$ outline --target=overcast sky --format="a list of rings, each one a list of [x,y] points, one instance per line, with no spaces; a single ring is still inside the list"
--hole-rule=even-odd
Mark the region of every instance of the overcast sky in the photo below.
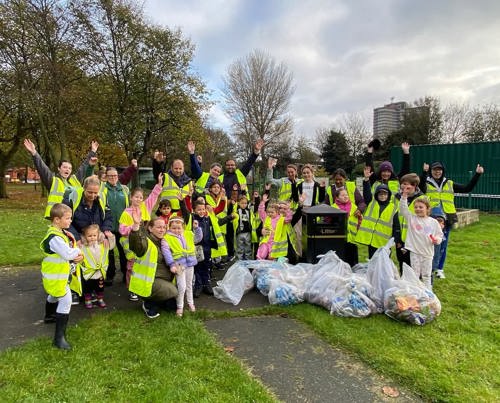
[[[256,49],[264,50],[278,62],[284,62],[293,74],[296,87],[291,109],[297,135],[313,136],[317,129],[330,127],[335,120],[347,113],[361,113],[371,123],[373,108],[394,101],[412,101],[426,95],[440,97],[442,105],[452,102],[466,102],[471,104],[500,103],[500,1],[440,0],[428,1],[388,0],[145,0],[145,14],[155,23],[181,29],[185,37],[190,38],[196,47],[193,66],[212,93],[212,100],[219,102],[210,112],[212,126],[230,131],[230,125],[220,104],[222,77],[231,63]]]

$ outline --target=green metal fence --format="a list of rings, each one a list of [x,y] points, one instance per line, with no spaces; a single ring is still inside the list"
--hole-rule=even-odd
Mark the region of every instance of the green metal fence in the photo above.
[[[412,146],[410,150],[411,158],[411,171],[420,174],[424,162],[441,161],[445,163],[445,176],[457,183],[466,184],[474,174],[478,162],[484,167],[485,171],[471,194],[456,194],[455,202],[457,207],[466,208],[476,208],[485,211],[500,211],[500,142],[481,142],[477,143],[444,144],[434,145],[424,145]],[[401,166],[402,159],[400,147],[392,147],[391,152],[391,160],[397,173]]]

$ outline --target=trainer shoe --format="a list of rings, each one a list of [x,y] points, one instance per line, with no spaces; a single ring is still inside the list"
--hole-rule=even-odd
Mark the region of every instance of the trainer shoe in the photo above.
[[[443,279],[445,279],[446,278],[443,270],[437,270],[436,273],[436,278]]]
[[[213,296],[214,294],[213,290],[210,284],[206,285],[204,285],[203,288],[203,292],[208,295]]]
[[[193,291],[193,297],[195,298],[199,298],[202,292],[203,287],[195,287]]]
[[[139,297],[134,293],[130,293],[129,296],[129,300],[135,302],[139,301]]]
[[[144,311],[146,316],[150,319],[154,319],[160,316],[160,315],[154,307],[147,307],[145,302],[143,302],[142,307],[143,311]]]
[[[80,301],[79,299],[79,295],[77,293],[73,292],[72,293],[72,303],[70,304],[74,305],[78,305]]]

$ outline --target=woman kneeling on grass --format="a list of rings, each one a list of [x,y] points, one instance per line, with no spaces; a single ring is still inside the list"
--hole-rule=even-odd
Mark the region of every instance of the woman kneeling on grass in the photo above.
[[[166,225],[162,218],[158,217],[151,219],[147,224],[146,228],[142,221],[141,212],[138,210],[132,210],[133,225],[129,237],[130,250],[134,253],[136,257],[132,269],[129,290],[143,298],[143,303],[142,307],[147,317],[153,319],[159,316],[159,307],[168,308],[172,302],[172,307],[176,306],[177,289],[173,283],[174,275],[169,269],[164,259],[164,255],[167,251],[168,245],[164,238],[166,231]]]

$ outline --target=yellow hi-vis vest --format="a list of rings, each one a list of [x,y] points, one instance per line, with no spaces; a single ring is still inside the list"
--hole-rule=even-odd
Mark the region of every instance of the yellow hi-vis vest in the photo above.
[[[132,260],[135,258],[135,254],[130,250],[129,244],[128,237],[122,236],[119,241],[123,248],[125,256],[126,256],[127,260]],[[129,212],[124,211],[121,215],[119,220],[119,224],[122,224],[126,226],[131,226],[134,224],[133,219]],[[146,205],[143,201],[140,205],[141,217],[142,222],[151,220],[150,214],[147,209]]]
[[[393,202],[394,196],[394,195],[398,193],[400,188],[399,180],[391,179],[386,184],[391,192],[391,199]],[[375,192],[377,187],[383,184],[385,184],[381,181],[375,181],[372,186],[371,188],[371,192],[373,196],[375,196]]]
[[[119,241],[124,251],[125,256],[127,260],[131,260],[135,259],[135,254],[130,249],[129,238],[124,236],[120,237]]]
[[[136,256],[132,270],[129,286],[129,291],[143,297],[149,297],[151,294],[156,272],[158,255],[158,247],[148,238],[148,247],[146,252],[143,256],[139,257]]]
[[[347,223],[347,242],[352,243],[354,243],[357,232],[358,223],[358,219],[354,214],[357,209],[357,208],[356,204],[352,201],[351,202],[351,207],[348,218]],[[336,203],[332,206],[332,207],[336,208],[340,210],[340,209]]]
[[[355,202],[355,195],[356,186],[355,182],[351,181],[346,181],[344,186],[346,189],[348,193],[349,198],[353,204],[354,200]],[[329,202],[330,206],[334,207],[335,202],[335,198],[333,194],[332,193],[332,186],[328,186],[326,190],[326,192],[329,197]]]
[[[214,208],[218,205],[217,201],[209,194],[208,193],[205,197],[205,199],[207,204]],[[227,212],[228,200],[226,200],[226,204],[224,210],[215,215],[217,216],[215,217],[221,218],[221,219],[227,216]],[[225,235],[227,231],[226,228],[226,224],[222,225],[220,225],[221,232]]]
[[[218,220],[214,213],[208,213],[209,218],[213,229],[213,235],[215,236],[215,240],[217,245],[217,249],[211,248],[211,257],[213,258],[222,257],[227,255],[227,249],[224,235],[222,232],[218,223]]]
[[[284,224],[286,235],[287,233],[288,239],[288,240],[292,246],[295,252],[298,254],[297,245],[298,242],[297,235],[294,228],[291,224],[292,223],[286,223]]]
[[[164,238],[167,242],[170,248],[172,254],[172,258],[176,261],[182,258],[192,257],[196,257],[194,239],[194,235],[193,231],[189,230],[185,230],[183,235],[184,235],[186,245],[186,249],[182,245],[182,243],[178,237],[172,234],[168,233],[165,234]]]
[[[70,262],[64,259],[56,253],[46,253],[45,244],[50,236],[57,236],[62,238],[66,244],[70,245],[70,239],[64,232],[52,226],[50,226],[45,236],[40,244],[40,248],[45,256],[42,261],[41,268],[42,280],[45,291],[50,295],[57,298],[65,295],[68,282],[70,281],[70,288],[77,292],[81,295],[81,290],[80,273],[78,267],[76,275],[71,275],[71,281],[70,278]]]
[[[174,180],[169,174],[165,174],[162,190],[160,196],[163,199],[168,199],[170,202],[173,210],[180,210],[180,205],[178,197],[179,191],[181,194],[183,199],[189,195],[190,188],[189,183],[180,188]]]
[[[426,193],[430,200],[431,208],[441,206],[445,214],[455,214],[456,210],[454,200],[453,181],[447,180],[440,188],[430,177],[427,181],[427,189]]]
[[[380,214],[380,205],[374,198],[368,206],[363,216],[362,221],[355,238],[355,242],[358,243],[371,246],[375,248],[379,248],[385,245],[392,235],[393,218],[397,211],[397,207],[394,203],[389,201],[384,210]]]
[[[102,200],[104,205],[108,204],[107,203],[107,195],[109,190],[106,186],[106,182],[102,181],[101,182],[99,193],[99,199]],[[123,189],[123,193],[125,197],[125,208],[129,207],[130,192],[129,188],[125,185],[120,184],[121,188]]]
[[[73,214],[77,208],[80,204],[82,200],[84,190],[83,187],[78,187],[72,191],[68,199],[72,202],[72,206]],[[105,216],[106,208],[105,202],[101,199],[99,197],[97,198],[100,208],[101,208],[103,213],[103,217]]]
[[[50,211],[54,204],[62,202],[65,192],[68,188],[78,188],[82,186],[75,175],[71,175],[66,182],[61,178],[54,175],[52,181],[51,188],[48,196],[46,209],[45,210],[45,218],[50,218]]]
[[[290,201],[290,208],[295,211],[298,206],[298,202],[291,200],[292,196],[292,185],[289,180],[288,178],[281,178],[280,180],[280,184],[278,190],[278,201]],[[296,186],[297,186],[304,181],[301,179],[297,179],[296,182]],[[322,200],[318,202],[323,202]],[[319,197],[318,194],[317,197]]]
[[[266,217],[263,227],[274,232],[273,244],[271,248],[270,257],[276,259],[280,257],[285,257],[288,251],[287,234],[284,223],[285,219],[281,215],[276,224],[276,228],[272,231],[272,221],[271,217]],[[260,244],[265,243],[269,241],[270,235],[267,235],[261,239]]]
[[[258,227],[260,222],[260,218],[257,219],[259,220],[255,220],[255,216],[259,217],[258,216],[258,214],[254,213],[253,208],[248,207],[248,209],[250,213],[249,216],[249,221],[251,229],[251,242],[258,242],[257,231],[256,233],[257,227]],[[237,209],[235,209],[234,213],[236,213],[236,217],[232,222],[233,227],[233,231],[235,238],[235,243],[236,241],[236,236],[240,218],[238,213],[237,215]]]
[[[97,271],[100,271],[103,278],[105,279],[108,266],[108,262],[109,248],[104,246],[104,243],[99,245],[100,253],[100,259],[96,260],[89,247],[85,245],[81,247],[84,259],[80,264],[82,272],[82,276],[87,280],[91,278]]]
[[[204,193],[207,188],[207,185],[210,177],[210,173],[208,172],[203,172],[202,174],[197,180],[195,184],[195,188],[197,193]]]
[[[240,187],[247,184],[246,177],[241,171],[240,169],[236,169],[235,172],[237,179],[237,180],[240,185]],[[224,174],[223,174],[219,176],[218,179],[222,184],[224,179]]]

